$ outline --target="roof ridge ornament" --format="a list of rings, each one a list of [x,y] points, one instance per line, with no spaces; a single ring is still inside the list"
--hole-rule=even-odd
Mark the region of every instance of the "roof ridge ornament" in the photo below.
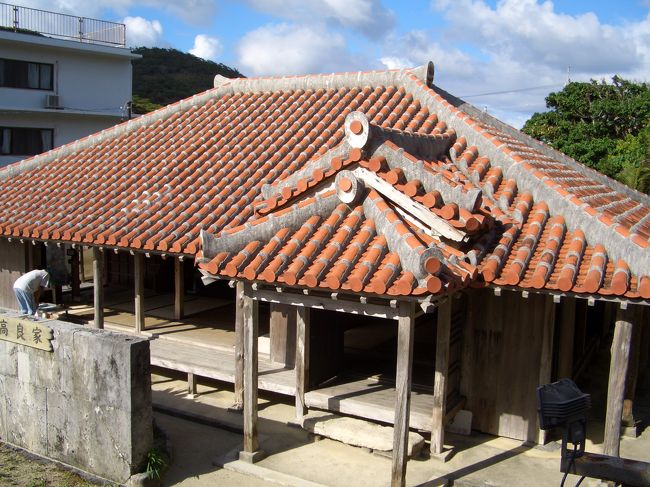
[[[432,61],[428,61],[428,62],[424,64],[410,69],[406,69],[405,71],[415,76],[419,80],[424,83],[428,88],[432,88],[434,79],[435,71],[434,63]]]
[[[355,110],[347,115],[344,124],[345,140],[351,148],[365,149],[371,151],[385,142],[389,141],[415,156],[427,159],[438,159],[449,151],[456,138],[455,130],[448,130],[443,133],[424,134],[386,127],[371,122],[365,113]]]
[[[214,88],[217,88],[230,82],[232,80],[228,78],[223,76],[223,75],[218,74],[214,76],[213,85]]]

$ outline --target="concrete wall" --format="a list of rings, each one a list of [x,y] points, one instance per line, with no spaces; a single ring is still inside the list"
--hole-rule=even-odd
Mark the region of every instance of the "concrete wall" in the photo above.
[[[6,88],[0,88],[2,108],[45,109],[45,95],[58,94],[61,98],[62,106],[67,109],[91,111],[104,111],[119,115],[121,106],[131,98],[132,75],[131,62],[132,55],[128,49],[107,48],[74,41],[65,41],[48,38],[8,32],[3,32],[0,36],[0,58],[54,64],[53,90]]]
[[[79,114],[72,114],[51,110],[40,112],[28,112],[0,113],[0,126],[7,127],[21,127],[47,129],[53,129],[53,146],[57,147],[84,137],[90,134],[95,133],[119,123],[120,119],[113,116],[94,116]],[[22,155],[0,155],[0,167],[31,157]]]
[[[19,446],[39,455],[51,458],[113,481],[124,482],[141,467],[152,444],[152,427],[149,342],[144,339],[102,330],[94,330],[63,322],[51,321],[47,325],[53,329],[53,353],[0,340],[0,420],[0,440]]]
[[[54,129],[53,145],[57,147],[99,131],[119,123],[123,112],[122,108],[132,95],[132,69],[131,60],[140,56],[132,54],[129,49],[103,46],[69,40],[63,40],[4,31],[0,31],[0,58],[53,64],[53,90],[0,87],[0,126],[41,128]],[[47,95],[59,95],[62,109],[48,109],[45,102]],[[0,156],[0,167],[27,158],[23,155]]]

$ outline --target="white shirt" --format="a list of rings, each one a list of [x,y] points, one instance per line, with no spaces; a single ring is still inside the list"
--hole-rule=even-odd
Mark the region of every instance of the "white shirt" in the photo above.
[[[33,270],[21,276],[14,284],[13,289],[17,288],[27,292],[35,293],[41,287],[46,288],[50,286],[50,277],[47,271],[43,270]]]

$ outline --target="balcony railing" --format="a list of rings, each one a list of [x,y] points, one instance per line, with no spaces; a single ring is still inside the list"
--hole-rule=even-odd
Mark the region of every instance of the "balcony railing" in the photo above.
[[[125,47],[125,37],[126,25],[102,20],[64,14],[8,4],[0,2],[0,29],[34,34],[57,38],[76,40],[80,42],[104,45]]]

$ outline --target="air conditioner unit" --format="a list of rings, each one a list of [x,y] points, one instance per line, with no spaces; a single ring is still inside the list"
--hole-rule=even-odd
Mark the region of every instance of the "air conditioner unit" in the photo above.
[[[58,95],[46,95],[45,102],[45,108],[56,109],[60,109],[62,108],[61,103],[60,96]]]

